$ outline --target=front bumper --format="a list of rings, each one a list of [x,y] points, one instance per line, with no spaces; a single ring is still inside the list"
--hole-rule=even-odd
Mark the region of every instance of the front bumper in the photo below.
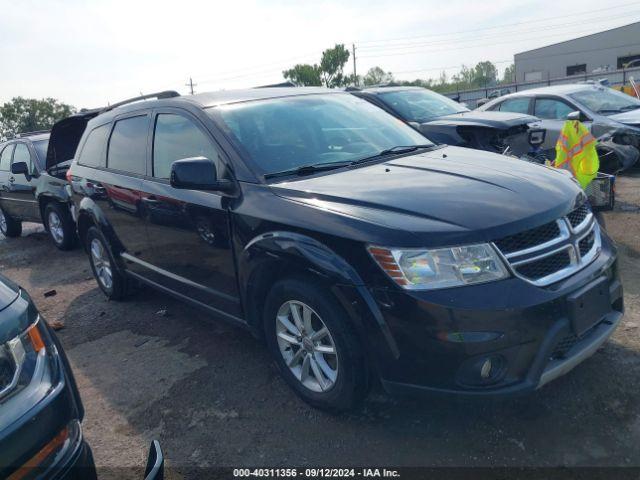
[[[538,287],[517,278],[470,287],[454,288],[428,292],[410,292],[397,289],[379,289],[371,292],[396,347],[396,354],[390,349],[375,348],[371,360],[387,392],[398,394],[429,392],[475,396],[504,396],[530,392],[566,373],[591,355],[612,335],[623,315],[623,292],[617,269],[615,250],[608,239],[603,239],[602,252],[592,263],[569,278],[545,288]],[[569,311],[569,297],[594,284],[607,286],[610,304],[589,329],[579,335],[574,332]],[[480,378],[481,366],[486,359],[494,359],[494,376],[484,380]]]

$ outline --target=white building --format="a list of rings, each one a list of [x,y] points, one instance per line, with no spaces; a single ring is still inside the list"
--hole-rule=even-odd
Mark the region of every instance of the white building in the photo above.
[[[516,82],[535,82],[575,75],[590,73],[599,73],[623,68],[636,59],[633,66],[640,66],[640,21],[632,24],[585,36],[540,48],[519,53],[514,56]]]

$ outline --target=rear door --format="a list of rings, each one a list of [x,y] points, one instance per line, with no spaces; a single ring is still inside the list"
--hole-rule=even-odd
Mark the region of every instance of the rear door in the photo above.
[[[171,164],[176,160],[189,157],[202,156],[215,162],[219,178],[227,177],[227,159],[199,119],[183,109],[167,108],[154,111],[153,122],[151,178],[145,181],[142,203],[145,207],[148,233],[153,248],[151,262],[154,268],[155,281],[170,289],[224,313],[240,318],[240,304],[230,238],[229,214],[226,205],[229,199],[215,192],[175,189],[169,183]]]
[[[74,189],[79,189],[95,203],[104,223],[104,232],[113,242],[115,251],[134,260],[146,261],[150,246],[146,232],[141,187],[143,178],[146,174],[150,117],[150,111],[138,111],[114,118],[114,122],[98,126],[89,132],[78,156],[78,179],[74,178]],[[146,269],[138,262],[128,261],[126,267],[138,274]]]
[[[14,174],[9,172],[6,195],[6,212],[11,216],[22,220],[35,221],[40,222],[41,220],[35,197],[35,191],[38,179],[33,175],[38,175],[35,159],[33,154],[26,143],[22,142],[16,142],[13,154],[12,165],[18,163],[23,162],[27,164],[30,172],[29,178],[23,174]]]
[[[0,206],[7,212],[7,195],[9,191],[9,178],[11,175],[10,171],[12,154],[15,147],[14,143],[9,143],[0,148]]]

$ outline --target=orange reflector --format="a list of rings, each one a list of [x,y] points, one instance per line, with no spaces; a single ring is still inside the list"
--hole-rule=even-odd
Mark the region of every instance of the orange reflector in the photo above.
[[[62,446],[69,436],[69,427],[66,427],[58,434],[46,445],[37,453],[16,471],[9,476],[7,480],[21,480],[30,474],[35,469],[39,467],[45,459],[46,459],[54,452]]]
[[[33,346],[35,351],[38,352],[46,347],[45,346],[38,328],[36,323],[28,329],[27,334]]]

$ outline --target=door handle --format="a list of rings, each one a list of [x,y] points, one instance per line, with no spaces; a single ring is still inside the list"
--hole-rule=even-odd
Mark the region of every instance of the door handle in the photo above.
[[[156,196],[152,195],[149,196],[144,198],[143,201],[150,203],[158,203],[159,201]]]
[[[10,177],[8,178],[10,179],[8,179],[10,183],[14,183],[15,182],[15,178],[12,176]]]

